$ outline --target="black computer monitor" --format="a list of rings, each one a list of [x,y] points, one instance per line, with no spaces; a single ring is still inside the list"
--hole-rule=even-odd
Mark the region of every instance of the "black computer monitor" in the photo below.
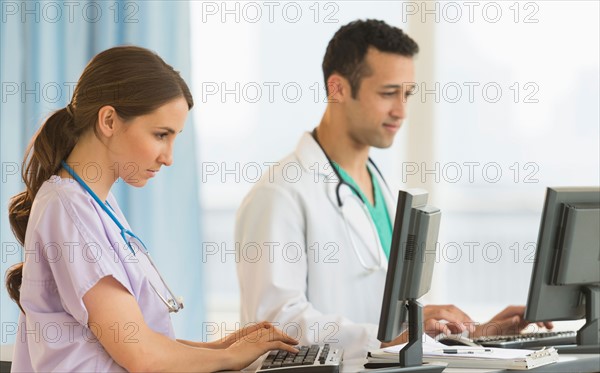
[[[597,352],[600,344],[600,328],[599,324],[600,306],[600,187],[564,187],[560,188],[548,188],[545,200],[538,240],[536,255],[524,319],[531,321],[569,320],[587,318],[587,323],[577,332],[577,346],[568,350],[575,352],[590,350]]]
[[[430,289],[436,255],[438,234],[441,215],[440,209],[427,205],[427,191],[420,189],[413,189],[399,192],[395,221],[383,299],[379,328],[378,339],[382,341],[390,341],[399,335],[402,325],[408,313],[409,342],[400,352],[398,368],[388,368],[385,372],[406,372],[410,371],[429,372],[441,372],[444,367],[422,365],[422,308],[417,299],[427,293]]]

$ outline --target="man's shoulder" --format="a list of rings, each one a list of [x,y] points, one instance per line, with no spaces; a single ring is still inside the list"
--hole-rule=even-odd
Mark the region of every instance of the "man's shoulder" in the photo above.
[[[279,188],[289,190],[293,190],[308,179],[313,179],[312,173],[298,157],[296,153],[292,152],[283,158],[277,161],[265,163],[266,167],[263,172],[260,178],[253,189],[258,188]]]
[[[246,203],[264,202],[288,200],[290,202],[303,204],[305,200],[312,200],[323,193],[323,182],[327,180],[328,175],[323,174],[323,162],[327,162],[326,157],[320,153],[320,149],[310,134],[305,133],[300,139],[295,149],[283,158],[272,162],[265,162],[261,177],[256,182],[245,198]]]

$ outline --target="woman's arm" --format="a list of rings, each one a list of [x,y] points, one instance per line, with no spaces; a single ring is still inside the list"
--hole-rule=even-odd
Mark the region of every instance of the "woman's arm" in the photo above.
[[[177,339],[178,342],[191,346],[195,347],[199,347],[213,349],[223,349],[229,347],[237,341],[251,334],[252,333],[261,329],[268,329],[273,327],[271,323],[265,321],[258,323],[253,323],[250,325],[240,329],[218,340],[210,342],[197,342]]]
[[[120,365],[129,371],[162,372],[172,371],[181,372],[209,372],[229,369],[234,370],[244,368],[266,352],[275,349],[281,349],[293,352],[298,352],[289,345],[297,343],[268,324],[242,336],[225,349],[212,349],[193,346],[173,340],[153,330],[146,325],[137,301],[120,283],[111,276],[103,278],[83,296],[83,300],[88,312],[88,325],[110,356]],[[133,324],[135,333],[131,333]]]
[[[209,342],[198,342],[179,339],[176,340],[176,341],[183,344],[194,347],[212,349],[218,349],[222,348],[217,341]]]

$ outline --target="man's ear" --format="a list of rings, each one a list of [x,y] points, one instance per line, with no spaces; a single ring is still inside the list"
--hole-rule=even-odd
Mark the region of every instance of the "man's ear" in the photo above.
[[[118,120],[115,108],[108,105],[100,108],[98,112],[97,121],[97,126],[100,133],[104,136],[108,138],[112,137],[116,133],[117,129],[117,122]]]
[[[347,100],[351,97],[351,90],[350,85],[347,79],[337,73],[333,73],[327,80],[328,98],[328,103],[341,103]]]

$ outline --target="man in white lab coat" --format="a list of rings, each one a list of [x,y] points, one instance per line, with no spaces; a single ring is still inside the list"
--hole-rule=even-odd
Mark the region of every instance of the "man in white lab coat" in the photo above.
[[[396,203],[382,176],[369,159],[370,147],[385,148],[390,147],[406,115],[406,104],[415,84],[413,57],[418,51],[418,45],[401,30],[377,20],[354,21],[342,27],[329,43],[324,59],[323,69],[329,100],[325,113],[315,130],[302,136],[294,152],[269,169],[246,197],[238,211],[235,234],[240,256],[237,268],[241,293],[241,316],[243,324],[265,319],[274,321],[285,331],[300,339],[302,344],[331,343],[344,347],[347,357],[364,357],[367,350],[378,348],[383,344],[376,340]],[[432,335],[442,332],[478,332],[472,320],[454,305],[426,306],[424,310],[425,330]],[[492,320],[503,331],[523,327],[523,307],[509,307]],[[391,343],[402,343],[406,338],[403,334]]]

